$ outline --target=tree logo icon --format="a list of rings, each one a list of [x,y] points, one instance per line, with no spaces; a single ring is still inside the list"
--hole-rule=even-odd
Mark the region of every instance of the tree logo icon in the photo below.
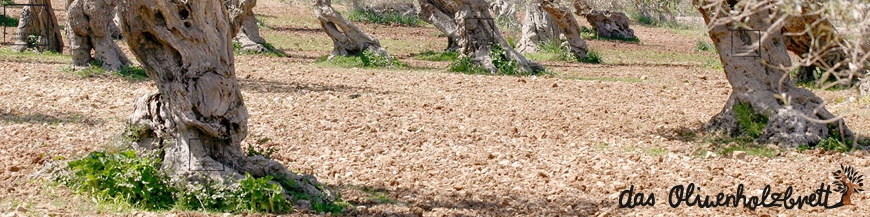
[[[840,169],[833,173],[835,180],[832,184],[837,187],[835,191],[839,192],[843,195],[841,201],[838,205],[852,205],[851,198],[854,193],[859,193],[863,191],[863,175],[859,175],[857,170],[850,166],[844,166],[841,164],[841,169]]]

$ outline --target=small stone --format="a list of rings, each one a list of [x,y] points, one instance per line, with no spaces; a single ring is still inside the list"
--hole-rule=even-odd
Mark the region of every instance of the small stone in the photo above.
[[[706,153],[704,158],[707,159],[713,158],[717,156],[715,153],[711,152],[708,152]]]
[[[647,80],[648,78],[648,76],[644,75],[643,75],[639,78],[642,80]]]
[[[26,212],[28,211],[28,210],[22,206],[18,206],[16,209],[17,212],[23,212],[21,213]]]
[[[558,85],[559,84],[555,83],[551,86],[554,88],[558,87]]]
[[[744,151],[734,151],[733,153],[732,151],[732,156],[734,159],[743,160],[744,160],[746,156],[746,152]]]

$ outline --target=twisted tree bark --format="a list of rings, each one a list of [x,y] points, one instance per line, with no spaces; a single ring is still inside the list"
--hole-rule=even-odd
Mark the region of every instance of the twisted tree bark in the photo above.
[[[584,40],[581,35],[580,27],[576,19],[567,7],[564,7],[548,1],[544,1],[541,5],[544,10],[548,12],[551,17],[555,20],[561,31],[564,38],[563,40],[562,47],[567,47],[576,58],[580,59],[584,59],[588,58],[588,48]]]
[[[823,100],[808,90],[794,86],[782,67],[791,65],[782,34],[782,28],[771,28],[770,13],[767,9],[754,11],[740,23],[715,24],[709,28],[709,35],[716,46],[728,80],[733,88],[733,92],[722,111],[711,119],[706,125],[707,131],[722,132],[735,136],[744,133],[745,129],[740,126],[734,107],[739,104],[749,105],[755,114],[767,117],[767,124],[756,141],[773,143],[792,148],[802,145],[815,145],[825,138],[838,134],[844,141],[853,140],[853,133],[847,128],[844,120],[837,120],[829,124],[814,121],[807,118],[826,120],[836,117],[825,109]],[[704,0],[693,0],[709,26],[714,22],[715,17],[729,17],[722,11],[743,10],[723,2],[723,8],[705,8],[700,6]],[[768,37],[762,40],[761,35],[753,31],[767,31]],[[732,48],[743,48],[754,47],[755,51],[732,50]]]
[[[331,0],[316,0],[314,9],[316,15],[319,20],[322,27],[334,42],[334,48],[329,58],[336,56],[358,55],[365,51],[370,51],[377,55],[389,57],[388,53],[382,47],[377,39],[366,33],[333,9],[331,5]]]
[[[229,183],[236,182],[245,177],[241,174],[248,173],[255,177],[272,176],[296,181],[297,188],[284,190],[303,192],[312,196],[312,200],[330,202],[334,198],[330,191],[319,185],[313,177],[296,175],[277,162],[260,156],[247,157],[239,144],[247,135],[247,123],[248,115],[234,70],[233,49],[231,41],[237,29],[221,1],[200,0],[176,1],[124,0],[120,4],[121,27],[130,49],[141,62],[157,85],[159,93],[145,95],[137,101],[135,111],[130,117],[130,124],[141,125],[148,127],[137,148],[158,148],[162,150],[162,167],[174,180],[182,182],[201,179],[205,177]]]
[[[46,51],[61,53],[63,49],[63,43],[56,17],[53,11],[50,0],[30,0],[28,4],[43,4],[46,6],[25,6],[22,11],[13,48],[15,50],[20,52],[30,48],[34,48],[41,52]]]
[[[507,41],[503,38],[498,29],[490,14],[489,5],[483,0],[459,0],[453,1],[459,9],[455,16],[455,19],[459,25],[457,30],[460,34],[460,38],[459,43],[461,56],[468,57],[494,74],[499,71],[492,57],[493,50],[499,48],[504,51],[502,57],[513,62],[519,71],[529,73],[535,73],[545,70],[542,66],[525,58],[525,57],[511,47]]]
[[[69,3],[67,16],[68,22],[68,36],[71,43],[70,46],[72,58],[72,65],[74,69],[84,69],[89,67],[94,59],[99,60],[102,64],[100,67],[107,71],[120,71],[123,67],[131,64],[130,60],[128,59],[120,48],[113,40],[113,29],[118,29],[114,21],[117,1],[113,0],[74,0]],[[93,49],[94,56],[90,56]],[[117,33],[121,33],[119,29]]]
[[[459,39],[458,24],[454,17],[459,9],[458,2],[441,0],[418,0],[420,6],[419,17],[425,21],[433,25],[448,37],[448,45],[445,51],[459,51]]]
[[[540,49],[540,43],[552,41],[559,41],[562,33],[555,20],[541,7],[542,1],[538,0],[528,0],[526,7],[525,16],[522,28],[522,37],[517,46],[517,51],[524,53],[537,53]]]

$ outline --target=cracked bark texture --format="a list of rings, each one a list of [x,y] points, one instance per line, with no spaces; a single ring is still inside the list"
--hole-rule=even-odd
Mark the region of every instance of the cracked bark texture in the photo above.
[[[721,112],[713,117],[706,125],[706,131],[724,133],[734,136],[742,134],[744,130],[739,124],[733,107],[737,104],[748,104],[756,114],[768,116],[768,123],[756,141],[777,144],[783,147],[793,148],[803,145],[815,145],[825,138],[832,136],[834,130],[845,139],[854,139],[853,133],[847,128],[844,120],[835,121],[829,125],[808,120],[804,117],[824,120],[836,117],[825,109],[823,100],[808,90],[794,86],[781,66],[791,66],[791,61],[786,50],[781,28],[771,28],[769,11],[761,10],[752,13],[743,24],[733,23],[713,25],[709,30],[709,35],[716,46],[728,80],[734,90]],[[732,47],[740,47],[758,41],[760,36],[744,30],[768,30],[769,37],[756,46],[761,55],[740,55],[740,52],[732,51]],[[711,11],[702,7],[697,7],[708,25],[715,12],[720,17],[728,17],[720,11],[728,11],[732,8],[715,9]],[[701,0],[693,0],[695,6],[702,5]],[[733,7],[724,3],[725,7]]]
[[[561,46],[568,48],[570,52],[578,58],[583,59],[588,58],[588,47],[581,35],[581,29],[576,19],[567,7],[561,6],[550,1],[543,1],[541,5],[544,10],[555,20],[560,29],[562,34],[561,37],[563,41]]]
[[[316,0],[314,7],[315,13],[323,29],[333,41],[334,48],[329,57],[341,56],[358,55],[365,51],[370,51],[377,55],[391,58],[386,51],[382,47],[377,39],[370,35],[364,32],[350,21],[334,10],[331,5],[331,0]]]
[[[458,51],[460,47],[458,41],[460,36],[458,31],[459,25],[454,17],[459,9],[459,2],[450,0],[417,0],[420,6],[419,17],[425,21],[433,25],[447,36],[448,44],[445,51]]]
[[[234,70],[232,39],[237,30],[221,1],[191,0],[185,2],[171,1],[123,0],[119,6],[122,31],[131,50],[147,70],[158,89],[158,93],[145,95],[136,102],[135,109],[129,120],[130,125],[146,126],[145,137],[136,144],[137,149],[158,148],[162,150],[162,170],[167,172],[177,182],[200,180],[204,177],[229,183],[236,182],[244,178],[244,172],[256,177],[271,176],[285,178],[296,181],[298,189],[285,189],[309,194],[315,200],[331,202],[334,198],[330,191],[317,184],[316,179],[291,172],[278,162],[258,156],[248,157],[239,145],[247,135],[247,125],[248,115]],[[304,201],[297,201],[297,205],[309,203]]]
[[[541,7],[542,1],[538,0],[531,0],[527,2],[524,21],[523,22],[521,39],[517,45],[516,50],[522,53],[536,53],[540,51],[540,44],[551,41],[559,41],[562,33],[560,27],[557,25],[555,20]]]
[[[68,22],[68,33],[72,58],[72,67],[77,70],[89,68],[92,60],[99,60],[101,68],[107,71],[119,71],[125,66],[131,65],[131,61],[126,56],[113,39],[113,34],[120,34],[120,31],[113,20],[117,17],[115,8],[119,0],[74,0],[69,3],[67,16]],[[93,50],[94,56],[90,55]]]
[[[41,52],[47,51],[52,52],[61,53],[64,46],[61,36],[57,20],[52,8],[50,0],[29,0],[27,4],[44,4],[47,6],[25,6],[22,10],[17,29],[17,33],[14,37],[15,42],[12,49],[16,51],[21,52],[33,48]]]

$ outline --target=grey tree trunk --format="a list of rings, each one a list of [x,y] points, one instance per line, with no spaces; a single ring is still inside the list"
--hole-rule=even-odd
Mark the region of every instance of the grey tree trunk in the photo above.
[[[588,58],[588,48],[585,41],[582,37],[580,27],[576,19],[568,8],[548,1],[544,1],[541,5],[544,10],[555,20],[561,31],[563,40],[562,47],[566,47],[574,54],[576,58],[583,59]]]
[[[253,12],[253,9],[256,5],[256,0],[226,0],[225,3],[230,14],[232,20],[234,20],[234,25],[238,25],[239,30],[237,34],[235,35],[234,40],[241,45],[241,50],[246,52],[261,53],[269,51],[269,49],[263,44],[266,44],[266,40],[260,36],[259,27],[257,23],[258,22]]]
[[[120,48],[113,40],[113,31],[118,28],[113,20],[116,16],[116,0],[74,0],[69,3],[67,16],[68,22],[68,29],[67,33],[70,41],[73,68],[77,70],[87,68],[91,65],[91,61],[95,59],[102,63],[101,68],[107,71],[120,71],[123,67],[131,64],[130,60],[128,59]],[[93,50],[94,56],[90,55]]]
[[[447,36],[448,44],[446,51],[459,51],[459,39],[458,24],[455,18],[456,13],[459,9],[458,2],[441,0],[417,0],[420,6],[419,17],[425,21],[433,25]]]
[[[543,66],[529,60],[511,47],[507,41],[503,38],[490,14],[489,8],[489,4],[482,0],[459,0],[450,2],[455,2],[459,9],[455,16],[455,19],[459,25],[457,30],[460,34],[459,44],[461,56],[469,57],[476,63],[493,73],[500,71],[493,61],[491,53],[496,46],[500,47],[504,52],[504,58],[508,59],[516,64],[517,69],[522,72],[533,73],[540,72],[544,70]]]
[[[313,177],[296,175],[277,162],[260,156],[247,157],[239,144],[247,135],[247,123],[248,115],[234,70],[232,39],[237,30],[222,1],[192,0],[185,2],[137,0],[124,0],[119,7],[122,31],[131,50],[142,63],[160,92],[144,96],[137,101],[135,111],[130,117],[130,124],[147,126],[148,130],[137,148],[161,148],[163,155],[162,168],[175,180],[183,183],[205,177],[230,183],[245,178],[242,174],[249,173],[255,177],[271,176],[293,180],[299,188],[284,190],[303,192],[312,196],[313,200],[330,201],[334,198],[328,189],[321,188]]]
[[[767,117],[767,124],[756,141],[773,143],[785,147],[793,148],[802,145],[815,145],[825,138],[835,135],[840,135],[841,139],[853,139],[853,134],[846,126],[844,120],[838,120],[828,124],[813,121],[806,118],[826,120],[836,118],[824,108],[823,100],[808,90],[794,86],[781,66],[790,66],[791,62],[784,44],[781,28],[771,28],[770,15],[767,10],[761,10],[744,19],[744,24],[733,23],[713,25],[708,33],[716,46],[728,80],[734,90],[723,110],[709,121],[706,127],[708,131],[727,133],[733,136],[742,134],[745,130],[740,125],[734,109],[737,104],[749,105],[755,114]],[[729,11],[730,7],[715,11],[710,11],[700,6],[702,0],[693,0],[694,4],[709,24],[714,13],[720,13],[717,17],[728,17],[721,11]],[[760,35],[750,30],[768,30],[769,37],[759,43]],[[750,49],[745,51],[748,45]]]
[[[517,5],[509,0],[495,0],[491,3],[490,7],[494,15],[495,20],[504,27],[506,27],[512,30],[522,28],[517,17]]]
[[[377,39],[366,33],[333,9],[331,5],[331,0],[316,0],[314,6],[315,14],[319,20],[322,27],[334,42],[334,48],[329,58],[336,56],[358,55],[365,51],[370,51],[377,55],[389,57],[388,53],[384,50]]]
[[[522,29],[522,37],[517,46],[517,51],[524,53],[536,53],[540,51],[540,44],[545,42],[554,41],[559,41],[562,33],[556,22],[541,6],[542,1],[536,0],[531,0],[527,2]]]
[[[13,50],[21,52],[29,48],[33,48],[41,52],[45,51],[61,53],[63,49],[63,43],[56,17],[53,11],[50,0],[30,0],[27,4],[44,4],[47,6],[25,6],[22,11],[13,48]]]

